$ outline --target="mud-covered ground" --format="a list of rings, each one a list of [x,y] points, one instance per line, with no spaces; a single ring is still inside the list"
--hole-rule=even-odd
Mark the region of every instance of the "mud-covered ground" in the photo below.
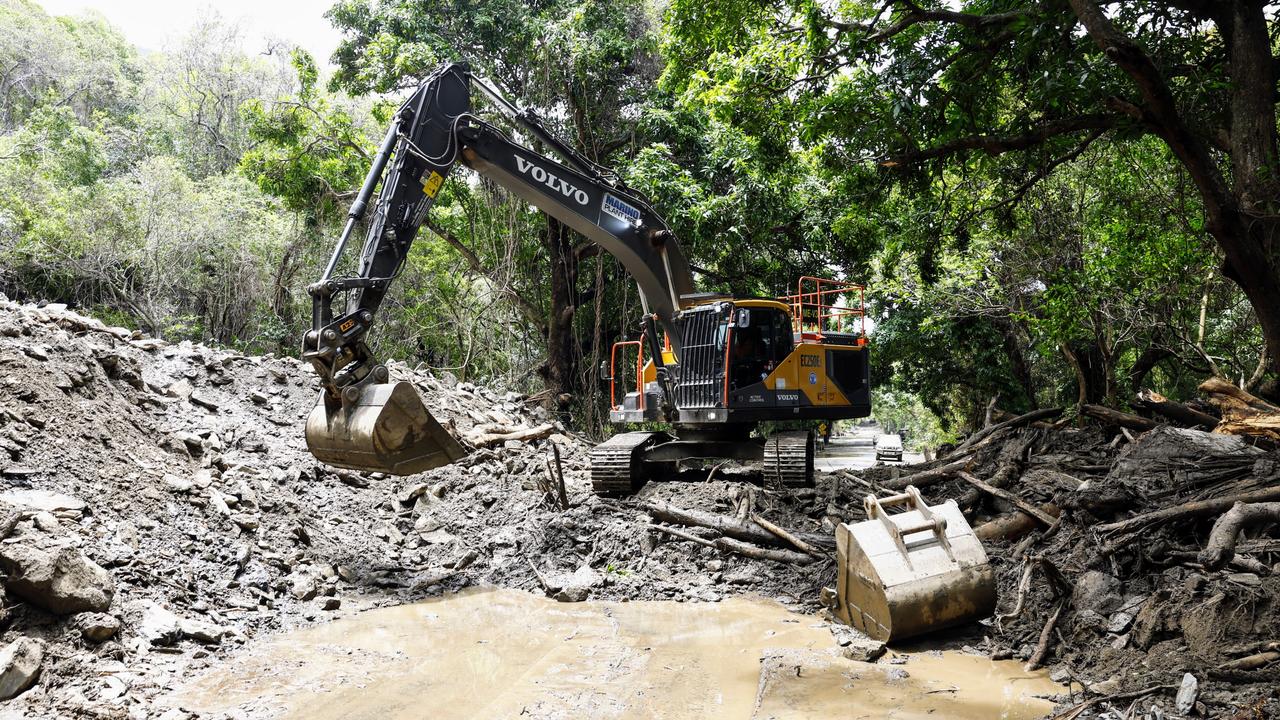
[[[861,497],[908,469],[823,474],[814,489],[787,492],[763,486],[749,468],[689,473],[683,482],[652,483],[631,499],[603,500],[590,493],[585,441],[560,428],[548,438],[475,450],[455,465],[407,478],[329,471],[306,453],[300,429],[319,391],[312,373],[293,358],[253,357],[186,343],[171,345],[99,323],[57,306],[38,308],[0,300],[0,561],[8,594],[0,639],[0,692],[20,686],[26,669],[34,686],[0,704],[0,717],[190,717],[184,710],[163,710],[155,699],[268,632],[480,585],[525,589],[561,599],[668,599],[711,602],[735,595],[762,595],[816,612],[821,588],[835,584],[834,560],[802,565],[752,559],[657,533],[643,504],[654,501],[735,517],[755,513],[793,531],[830,536],[837,522],[862,520]],[[1000,612],[1010,614],[1028,563],[1034,564],[1022,613],[945,635],[942,642],[1000,656],[1030,658],[1052,609],[1064,605],[1045,661],[1058,678],[1093,686],[1095,694],[1063,699],[1064,708],[1079,700],[1181,682],[1190,671],[1200,685],[1190,715],[1264,717],[1277,685],[1264,674],[1214,679],[1208,671],[1253,644],[1278,639],[1277,577],[1264,567],[1209,573],[1150,551],[1161,529],[1116,553],[1098,554],[1103,538],[1090,534],[1093,516],[1133,512],[1131,506],[1082,503],[1057,529],[988,544],[1001,585]],[[991,443],[974,455],[973,472],[986,478],[1014,461],[1030,501],[1047,502],[1061,493],[1094,498],[1100,488],[1146,497],[1161,492],[1112,468],[1135,450],[1102,432],[1026,428]],[[461,438],[477,427],[531,428],[557,420],[519,397],[392,365],[393,377],[414,381],[436,417]],[[958,498],[978,524],[1003,510],[951,479],[924,489],[927,499]],[[551,443],[561,451],[570,508],[563,511],[545,489]],[[1158,704],[1165,717],[1177,717],[1173,689],[1138,700],[1142,712]],[[59,567],[71,588],[18,578]],[[1179,547],[1197,542],[1207,527],[1172,525]],[[1080,718],[1129,704],[1118,700],[1087,708]],[[1042,557],[1062,573],[1069,585],[1054,586]],[[1253,554],[1275,563],[1275,548]]]

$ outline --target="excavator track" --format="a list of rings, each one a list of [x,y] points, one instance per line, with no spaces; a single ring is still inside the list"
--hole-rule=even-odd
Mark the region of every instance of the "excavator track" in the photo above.
[[[595,494],[611,496],[626,496],[638,490],[646,480],[642,459],[643,450],[659,439],[664,433],[652,432],[629,432],[616,435],[590,451],[592,485]]]
[[[764,475],[767,482],[779,482],[786,487],[812,487],[814,483],[814,456],[815,450],[813,433],[809,431],[777,432],[766,440],[764,451],[763,466]]]

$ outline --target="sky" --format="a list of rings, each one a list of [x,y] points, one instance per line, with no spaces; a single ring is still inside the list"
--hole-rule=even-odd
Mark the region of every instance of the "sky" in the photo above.
[[[325,64],[341,37],[323,16],[336,0],[219,0],[215,2],[188,2],[184,0],[36,0],[51,15],[76,14],[85,9],[94,10],[104,16],[138,47],[144,50],[162,50],[183,34],[203,14],[215,13],[240,27],[245,43],[245,51],[264,51],[268,39],[280,39],[297,43],[312,53],[320,64]]]

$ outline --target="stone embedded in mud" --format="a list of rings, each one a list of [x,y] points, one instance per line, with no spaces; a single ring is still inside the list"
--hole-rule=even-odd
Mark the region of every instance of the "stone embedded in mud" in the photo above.
[[[108,640],[118,632],[121,626],[119,619],[112,615],[104,613],[82,613],[75,618],[75,625],[79,630],[83,638],[91,642],[98,643]]]
[[[145,600],[130,604],[131,608],[140,614],[140,618],[133,626],[133,630],[152,645],[163,646],[173,645],[181,638],[182,633],[179,627],[179,618],[166,608],[150,600]]]
[[[84,513],[87,506],[86,502],[76,497],[60,493],[42,490],[28,489],[13,489],[0,494],[0,502],[20,508],[49,512],[62,519],[79,520]]]
[[[559,602],[582,602],[588,598],[592,589],[603,583],[603,577],[587,565],[583,565],[570,575],[561,575],[558,580],[549,578],[548,582],[553,587],[559,586],[558,591],[552,596]]]
[[[1090,610],[1105,616],[1121,606],[1120,581],[1112,575],[1098,571],[1087,571],[1077,579],[1072,596],[1072,603],[1077,611]]]
[[[1197,678],[1190,673],[1185,673],[1183,677],[1179,688],[1177,692],[1175,702],[1178,712],[1184,715],[1188,714],[1194,709],[1199,692],[1199,686]]]
[[[16,541],[10,541],[0,545],[0,563],[9,575],[5,582],[7,589],[20,598],[51,613],[63,615],[86,611],[101,612],[109,607],[115,591],[114,580],[109,572],[89,559],[78,549],[24,536]]]
[[[0,650],[0,701],[8,700],[25,691],[33,685],[39,673],[44,655],[44,645],[37,640],[31,638],[21,637]]]

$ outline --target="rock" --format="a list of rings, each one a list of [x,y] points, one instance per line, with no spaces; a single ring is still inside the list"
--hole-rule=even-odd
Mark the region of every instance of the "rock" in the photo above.
[[[173,474],[165,474],[162,481],[173,491],[179,493],[187,493],[192,489],[193,485],[191,481]]]
[[[195,433],[187,431],[173,433],[174,438],[182,443],[193,456],[198,456],[202,454],[204,450],[203,438],[199,435]]]
[[[884,642],[874,640],[845,625],[833,625],[830,629],[840,649],[841,655],[849,659],[862,662],[872,662],[885,654],[886,646]]]
[[[33,685],[39,673],[44,655],[44,645],[35,639],[21,637],[0,650],[0,701],[8,700],[25,691]]]
[[[190,398],[194,390],[191,384],[186,380],[179,380],[167,386],[166,395],[184,400]]]
[[[141,614],[141,619],[132,627],[137,634],[152,645],[165,646],[173,645],[181,639],[182,633],[179,627],[179,618],[166,608],[150,600],[143,600],[133,605]]]
[[[1118,675],[1113,675],[1106,680],[1100,681],[1089,685],[1089,690],[1093,693],[1104,696],[1114,694],[1119,690],[1121,683],[1121,677]]]
[[[603,583],[603,578],[595,570],[584,564],[572,574],[560,580],[561,588],[552,596],[559,602],[581,602],[588,598],[592,589]],[[557,583],[552,583],[553,587]]]
[[[27,489],[15,489],[0,493],[0,501],[21,509],[26,509],[49,512],[62,519],[79,520],[85,512],[86,506],[85,501],[70,495],[43,490]]]
[[[27,345],[24,349],[25,354],[34,359],[41,361],[47,361],[49,358],[47,346],[32,344],[34,345]]]
[[[335,597],[324,597],[320,603],[323,610],[332,611],[339,609],[341,605],[341,601]]]
[[[222,627],[206,621],[188,618],[178,618],[178,631],[185,637],[205,644],[218,644],[224,636],[230,632],[229,628]]]
[[[220,405],[209,396],[205,394],[197,392],[192,392],[189,397],[189,400],[196,405],[204,408],[212,412],[218,412]]]
[[[266,405],[269,401],[269,396],[258,390],[250,390],[248,397],[254,403],[260,405]]]
[[[1183,677],[1179,688],[1177,692],[1175,701],[1176,707],[1179,713],[1185,715],[1190,713],[1194,709],[1199,692],[1199,687],[1197,678],[1190,673],[1185,673]]]
[[[1103,615],[1107,615],[1121,606],[1120,581],[1113,576],[1099,571],[1087,571],[1080,576],[1075,585],[1072,596],[1072,604],[1077,611],[1090,610]]]
[[[296,574],[291,582],[290,593],[294,598],[300,601],[308,601],[316,597],[317,593],[317,586],[316,579],[309,574],[305,573]]]
[[[114,581],[110,573],[89,559],[79,550],[70,546],[44,545],[23,538],[16,542],[8,542],[0,545],[0,563],[10,575],[5,582],[8,590],[18,597],[36,606],[55,614],[64,615],[87,611],[102,612],[109,607],[115,591]]]
[[[120,629],[120,620],[112,615],[104,613],[83,613],[75,617],[75,625],[79,630],[83,638],[91,642],[100,643],[113,637]]]

